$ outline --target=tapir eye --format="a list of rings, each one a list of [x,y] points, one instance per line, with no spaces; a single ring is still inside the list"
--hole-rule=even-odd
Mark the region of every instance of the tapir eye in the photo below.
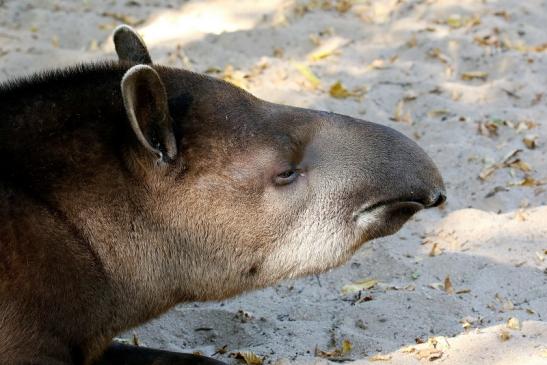
[[[296,168],[292,168],[282,172],[274,177],[274,183],[277,185],[286,185],[296,181],[300,173],[299,172]]]

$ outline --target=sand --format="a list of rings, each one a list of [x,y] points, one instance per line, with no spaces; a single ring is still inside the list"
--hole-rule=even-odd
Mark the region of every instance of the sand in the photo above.
[[[265,363],[326,363],[328,357],[360,363],[414,364],[428,362],[427,355],[444,364],[547,364],[547,184],[547,131],[545,89],[547,82],[547,3],[539,1],[495,0],[397,1],[189,1],[170,4],[166,1],[11,1],[0,1],[0,80],[78,62],[113,58],[110,32],[121,20],[133,24],[143,35],[156,62],[208,73],[231,80],[266,100],[347,114],[393,127],[413,138],[430,154],[442,171],[448,190],[448,201],[442,208],[421,212],[395,235],[368,243],[346,265],[328,273],[285,283],[219,303],[193,303],[180,305],[157,320],[120,336],[128,339],[135,334],[143,345],[179,351],[198,351],[210,356],[223,346],[228,352],[214,356],[232,363],[235,352],[250,351],[264,358]],[[374,286],[359,293],[341,294],[344,285],[366,278]],[[339,80],[343,87],[341,100],[330,95],[329,89]],[[320,82],[315,85],[298,70],[308,66]]]

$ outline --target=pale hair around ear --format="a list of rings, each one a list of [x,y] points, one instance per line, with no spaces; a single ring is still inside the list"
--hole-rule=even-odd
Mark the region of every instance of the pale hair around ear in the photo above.
[[[164,86],[159,75],[152,67],[145,65],[137,65],[130,68],[123,77],[121,83],[121,88],[123,100],[129,122],[140,144],[148,151],[156,155],[161,161],[165,162],[174,159],[177,153],[177,149],[175,137],[173,130],[173,122],[169,112],[167,94]]]
[[[114,29],[113,38],[116,52],[120,61],[125,61],[142,64],[152,64],[152,61],[146,46],[143,40],[137,32],[130,26],[123,24]]]

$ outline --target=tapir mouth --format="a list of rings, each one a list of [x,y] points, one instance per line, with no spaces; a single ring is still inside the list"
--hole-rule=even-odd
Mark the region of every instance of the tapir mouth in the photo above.
[[[363,206],[353,214],[353,220],[366,238],[368,240],[392,234],[396,232],[417,212],[425,208],[424,204],[414,201],[385,201]]]
[[[373,215],[380,210],[389,210],[390,213],[398,213],[404,215],[409,215],[409,217],[426,207],[423,204],[419,202],[407,200],[399,200],[391,201],[383,201],[376,203],[368,205],[363,206],[357,211],[353,215],[353,219],[356,223],[359,219],[359,218],[365,215]]]

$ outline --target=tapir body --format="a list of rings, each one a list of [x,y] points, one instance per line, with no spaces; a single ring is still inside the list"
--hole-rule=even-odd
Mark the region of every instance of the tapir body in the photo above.
[[[7,83],[0,87],[0,235],[0,364],[181,364],[216,363],[212,358],[109,345],[114,335],[159,315],[179,302],[223,299],[288,278],[325,271],[344,262],[366,241],[395,232],[418,210],[444,202],[444,184],[433,162],[416,144],[393,129],[336,114],[267,103],[228,83],[180,69],[151,65],[145,46],[127,26],[117,33],[116,48],[121,60],[54,71]]]

